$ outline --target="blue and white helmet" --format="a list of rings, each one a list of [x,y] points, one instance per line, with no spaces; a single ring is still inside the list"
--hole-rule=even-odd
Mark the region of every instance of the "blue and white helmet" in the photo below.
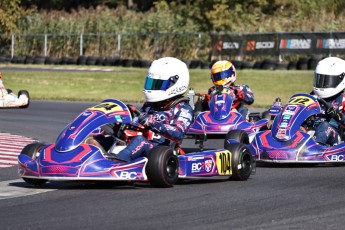
[[[147,102],[158,102],[166,100],[185,93],[188,88],[190,78],[188,69],[186,64],[182,61],[176,58],[170,57],[165,57],[153,61],[147,73],[144,88],[144,96]]]

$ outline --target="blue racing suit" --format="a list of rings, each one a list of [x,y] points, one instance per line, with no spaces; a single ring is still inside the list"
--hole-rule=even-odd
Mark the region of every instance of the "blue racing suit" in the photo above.
[[[227,86],[224,87],[228,87],[234,91],[235,95],[235,99],[232,106],[232,109],[236,109],[242,116],[244,119],[249,120],[249,109],[243,105],[249,105],[253,104],[254,100],[254,95],[252,91],[249,87],[248,85],[240,84],[241,85],[237,85],[231,84],[233,85]],[[202,103],[203,107],[203,110],[209,110],[208,102],[210,101],[210,96],[214,91],[216,87],[214,86],[213,86],[209,88],[208,93],[205,97]]]
[[[189,127],[192,123],[194,119],[193,108],[189,105],[188,100],[184,100],[173,104],[166,109],[158,109],[150,103],[145,103],[140,110],[143,115],[138,118],[138,123],[144,123],[152,128],[152,129],[157,131],[157,137],[153,140],[148,140],[143,136],[137,136],[133,138],[126,148],[122,150],[117,154],[118,158],[126,161],[130,161],[143,156],[147,156],[152,148],[158,145],[168,145],[169,147],[171,141],[176,142],[180,142],[183,138]]]
[[[324,145],[328,145],[333,146],[334,144],[338,144],[339,131],[339,125],[345,124],[345,118],[344,114],[343,114],[345,110],[344,105],[345,107],[345,96],[343,92],[341,92],[341,93],[335,96],[325,100],[328,104],[329,105],[335,109],[339,114],[338,122],[333,118],[327,117],[327,113],[323,107],[324,106],[321,106],[325,114],[325,115],[321,116],[316,119],[314,127],[315,131],[314,137],[316,142],[321,144]]]

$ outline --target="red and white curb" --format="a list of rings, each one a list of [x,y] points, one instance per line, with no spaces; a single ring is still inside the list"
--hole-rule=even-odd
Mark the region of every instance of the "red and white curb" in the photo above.
[[[18,135],[14,135],[9,133],[0,133],[0,169],[6,167],[10,167],[18,165],[17,157],[25,146],[31,143],[35,142],[35,140],[34,139]]]

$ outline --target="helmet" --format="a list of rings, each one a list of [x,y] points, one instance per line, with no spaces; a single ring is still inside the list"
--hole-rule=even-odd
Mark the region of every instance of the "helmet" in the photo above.
[[[328,57],[318,62],[317,66],[316,66],[314,79],[313,90],[314,93],[322,98],[328,98],[333,96],[341,92],[345,87],[345,61],[339,58],[335,57]]]
[[[215,86],[216,85],[225,85],[230,84],[236,81],[236,70],[234,66],[230,61],[222,60],[223,61],[218,61],[215,63],[213,65],[211,69],[211,78]]]
[[[158,102],[166,100],[183,94],[187,91],[189,83],[189,72],[186,64],[180,60],[172,57],[165,57],[153,61],[147,73],[144,88],[144,96],[147,102]]]

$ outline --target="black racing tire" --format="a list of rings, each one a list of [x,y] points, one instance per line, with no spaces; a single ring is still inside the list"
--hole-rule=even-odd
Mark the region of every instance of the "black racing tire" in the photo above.
[[[172,187],[176,183],[178,179],[179,165],[178,157],[174,153],[173,149],[168,146],[157,146],[152,149],[148,155],[148,162],[146,168],[146,173],[149,181],[152,186],[157,187],[163,188]]]
[[[231,144],[228,143],[228,140],[231,139],[235,140],[242,144],[249,144],[249,137],[247,133],[245,131],[241,130],[230,130],[226,135],[224,142],[224,148],[227,149]]]
[[[231,161],[232,165],[232,175],[230,178],[231,180],[244,181],[248,179],[252,173],[254,167],[255,161],[252,156],[250,151],[247,146],[239,143],[231,143],[233,144],[227,146],[227,150],[231,151],[232,157]]]
[[[253,61],[243,61],[242,64],[241,69],[253,69],[255,64],[255,62]]]
[[[46,60],[46,57],[44,56],[35,56],[33,62],[33,64],[45,64]]]
[[[28,104],[23,106],[20,106],[20,108],[28,108],[30,103],[30,99],[29,92],[26,90],[20,90],[18,93],[18,98],[22,95],[26,95],[28,99]]]
[[[297,61],[296,66],[297,70],[308,70],[308,59],[306,58],[302,58],[302,57]]]
[[[288,64],[287,69],[290,70],[296,70],[297,68],[297,62],[295,61],[290,61]]]
[[[23,148],[20,154],[26,155],[33,159],[36,159],[38,156],[38,152],[39,152],[41,148],[45,146],[43,143],[35,142],[37,143],[33,143],[29,144]],[[38,186],[43,184],[47,182],[47,180],[43,179],[24,178],[23,178],[24,181],[31,185]]]
[[[261,67],[261,69],[270,70],[275,70],[277,65],[277,62],[275,60],[269,59],[265,59],[262,64]]]
[[[86,63],[87,57],[85,56],[79,56],[77,59],[77,65],[86,65]]]

